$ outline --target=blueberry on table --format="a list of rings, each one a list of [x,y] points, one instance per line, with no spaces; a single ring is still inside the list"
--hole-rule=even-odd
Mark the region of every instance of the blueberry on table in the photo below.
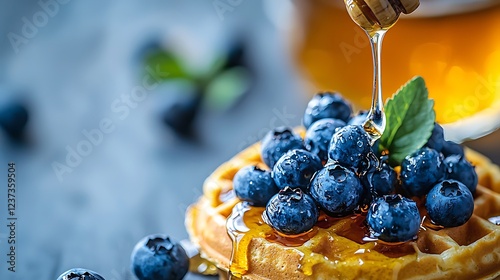
[[[306,128],[308,128],[316,121],[325,118],[332,118],[341,120],[347,122],[350,118],[352,114],[352,109],[351,105],[348,101],[343,98],[341,94],[334,92],[323,92],[315,95],[309,102],[304,114],[303,123]]]
[[[396,194],[375,198],[371,205],[367,214],[367,223],[373,236],[383,241],[390,242],[405,242],[414,239],[418,233],[420,226],[420,215],[416,203],[412,200]]]
[[[363,195],[364,190],[360,181],[354,172],[339,165],[327,165],[316,174],[311,182],[310,193],[313,198],[320,207],[327,213],[332,216],[345,216],[353,213],[360,205]]]
[[[446,157],[453,155],[458,155],[464,157],[464,149],[461,145],[456,143],[452,141],[445,141],[442,151],[443,155]]]
[[[271,198],[266,207],[264,214],[264,218],[268,224],[276,230],[284,234],[291,235],[295,235],[309,231],[314,226],[317,221],[319,216],[319,212],[313,199],[298,188],[294,189],[287,187]]]
[[[7,105],[0,110],[0,125],[3,129],[11,138],[16,139],[22,138],[24,131],[26,125],[29,119],[29,115],[27,109],[23,104],[15,102]]]
[[[404,190],[410,195],[415,196],[421,196],[427,194],[430,189],[439,181],[445,177],[445,167],[442,154],[435,150],[427,147],[424,147],[407,156],[402,162],[401,167],[400,179]]]
[[[444,133],[443,129],[439,124],[435,123],[434,126],[432,133],[425,146],[435,150],[439,152],[441,152],[443,148],[445,142],[444,137]]]
[[[57,280],[104,280],[104,278],[97,273],[93,271],[81,268],[74,268],[65,272],[58,277]]]
[[[460,182],[455,180],[445,180],[438,183],[432,188],[427,196],[425,205],[430,219],[437,224],[446,227],[456,227],[464,224],[471,218],[474,208],[474,200],[472,194],[466,186]]]
[[[272,196],[276,194],[279,190],[276,185],[273,179],[270,171],[263,170],[255,166],[248,166],[239,170],[235,175],[233,179],[233,188],[237,197],[244,201],[248,201],[252,205],[260,207],[264,207]]]
[[[187,95],[174,101],[165,111],[163,115],[163,122],[170,127],[173,131],[179,135],[183,136],[187,136],[191,135],[193,123],[197,115],[198,115],[201,104],[202,98],[202,94],[199,92],[191,95]]]
[[[451,179],[459,181],[465,185],[469,189],[472,194],[474,194],[476,190],[478,182],[478,176],[475,169],[467,159],[459,155],[453,155],[445,158],[444,163],[446,167],[446,179]]]
[[[397,182],[397,174],[394,169],[387,164],[386,163],[382,163],[379,168],[373,168],[363,176],[361,180],[363,184],[374,196],[378,196],[387,195],[393,193],[395,189]]]
[[[289,151],[278,160],[278,161],[274,166],[272,175],[277,187],[280,189],[284,189],[285,187],[300,188],[306,192],[311,179],[316,171],[320,170],[323,166],[320,158],[316,155],[305,150],[296,149]]]
[[[305,149],[319,156],[322,161],[326,162],[328,159],[328,150],[330,143],[331,139],[337,128],[343,127],[347,124],[345,122],[337,119],[326,118],[317,121],[312,124],[307,130],[304,140]]]
[[[279,127],[270,131],[266,134],[262,140],[261,145],[261,157],[264,162],[271,168],[273,168],[276,162],[287,152],[292,149],[304,149],[302,138],[294,132],[292,128],[286,127]]]
[[[364,161],[366,161],[371,150],[370,140],[369,136],[365,131],[361,125],[348,125],[339,129],[335,132],[331,140],[329,150],[329,159],[343,166],[356,169],[360,167]]]
[[[138,242],[133,250],[131,257],[132,270],[139,280],[179,280],[183,278],[187,272],[189,267],[189,259],[185,251],[178,243],[173,243],[167,235],[158,234],[147,236]]]

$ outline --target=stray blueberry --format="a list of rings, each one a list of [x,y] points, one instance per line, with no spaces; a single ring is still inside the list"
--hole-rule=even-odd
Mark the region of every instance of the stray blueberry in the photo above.
[[[444,139],[444,134],[443,129],[439,124],[435,123],[432,133],[432,134],[425,145],[425,146],[435,150],[439,152],[441,152],[443,148],[445,140]]]
[[[74,268],[65,272],[58,277],[57,280],[104,280],[104,278],[97,273],[93,271],[85,269],[79,268]]]
[[[276,162],[287,152],[292,149],[304,149],[302,138],[298,134],[294,133],[292,128],[286,127],[279,127],[270,131],[266,134],[262,140],[261,147],[261,157],[264,162],[271,168],[273,168]]]
[[[178,244],[172,242],[166,235],[158,234],[147,236],[137,243],[131,255],[132,270],[139,280],[179,280],[183,278],[187,272],[189,267],[189,259],[183,248]]]
[[[404,190],[410,195],[415,196],[421,196],[427,194],[432,187],[445,176],[445,167],[442,154],[435,150],[425,147],[416,151],[404,159],[401,165],[400,179]]]
[[[446,179],[451,179],[459,181],[463,183],[469,190],[473,195],[475,192],[477,187],[478,181],[478,177],[474,167],[463,157],[459,155],[454,155],[447,157],[444,161],[446,168]]]
[[[446,157],[453,155],[458,155],[462,157],[464,157],[464,149],[461,145],[456,143],[452,141],[445,141],[442,151],[443,155]]]
[[[375,168],[365,174],[362,178],[362,182],[365,187],[370,190],[371,194],[376,197],[393,193],[395,189],[397,182],[397,174],[392,167],[385,163],[382,163],[379,168]]]
[[[313,199],[299,188],[293,189],[287,187],[271,198],[267,205],[264,213],[264,217],[267,223],[276,230],[284,234],[291,235],[295,235],[309,231],[317,221],[319,216],[319,212]]]
[[[359,125],[363,126],[367,119],[367,118],[369,111],[365,110],[361,110],[354,116],[349,120],[347,124],[350,125]]]
[[[404,242],[414,239],[418,233],[420,226],[420,215],[416,204],[413,200],[403,197],[400,195],[392,194],[394,195],[386,195],[375,199],[370,206],[367,216],[367,220],[372,236],[387,242]]]
[[[192,129],[194,121],[199,112],[201,106],[202,98],[202,92],[199,90],[195,90],[194,93],[180,96],[166,109],[163,115],[163,120],[164,124],[168,125],[177,135],[182,136],[192,136]]]
[[[354,172],[339,165],[327,165],[316,174],[311,182],[310,192],[312,197],[325,212],[332,216],[345,216],[351,214],[359,207],[364,191],[360,181]]]
[[[278,160],[273,169],[272,175],[277,187],[283,190],[286,186],[293,188],[300,188],[305,192],[306,192],[311,179],[316,171],[320,170],[323,166],[319,157],[316,155],[305,150],[296,149],[298,150],[290,150]]]
[[[0,111],[0,127],[2,127],[9,137],[13,139],[20,139],[24,134],[24,130],[29,118],[28,110],[24,105],[20,103],[14,102],[3,107]]]
[[[468,221],[472,215],[474,208],[474,200],[472,195],[468,188],[465,185],[458,181],[452,180],[445,180],[435,185],[431,190],[427,196],[425,207],[426,207],[429,217],[434,223],[446,227],[454,227],[462,225]]]
[[[319,156],[322,161],[325,162],[328,160],[328,150],[330,143],[332,137],[336,129],[345,126],[346,124],[345,122],[337,119],[326,118],[317,121],[312,124],[307,130],[304,140],[305,148],[309,151]]]
[[[303,122],[304,126],[308,128],[316,121],[325,118],[332,118],[341,120],[347,122],[350,118],[352,114],[352,110],[351,105],[348,101],[343,98],[341,94],[334,92],[323,92],[315,95],[309,102],[304,115]]]
[[[235,175],[233,179],[233,188],[237,197],[244,201],[248,201],[252,205],[260,207],[264,207],[272,196],[279,191],[271,175],[271,172],[263,170],[255,166],[248,166],[239,170]]]
[[[329,157],[332,161],[336,162],[345,167],[351,167],[356,169],[362,166],[363,161],[366,161],[371,150],[370,140],[369,136],[365,131],[361,125],[346,125],[348,126],[338,129],[332,137],[329,149]]]

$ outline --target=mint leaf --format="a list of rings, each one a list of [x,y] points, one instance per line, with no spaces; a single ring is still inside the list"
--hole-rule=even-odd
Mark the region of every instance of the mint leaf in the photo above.
[[[418,76],[411,80],[401,88],[397,92],[392,98],[388,99],[385,106],[386,120],[386,128],[380,140],[380,149],[389,151],[389,161],[391,165],[395,166],[400,164],[405,157],[423,146],[431,136],[435,120],[435,113],[433,107],[435,101],[428,99],[428,92],[424,81],[422,77]]]
[[[233,106],[248,90],[250,86],[250,76],[247,70],[242,67],[233,67],[221,73],[212,80],[211,80],[206,89],[205,96],[205,103],[210,108],[221,110],[226,110]]]
[[[183,65],[181,59],[172,52],[168,50],[158,49],[148,55],[145,60],[146,66],[155,71],[147,74],[150,75],[156,80],[165,80],[185,78],[186,79],[192,78],[190,74],[185,70]]]

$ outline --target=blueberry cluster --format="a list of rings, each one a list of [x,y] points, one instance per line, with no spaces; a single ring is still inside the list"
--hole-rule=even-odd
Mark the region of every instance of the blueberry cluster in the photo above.
[[[270,131],[261,141],[261,158],[270,169],[264,170],[251,166],[242,169],[234,176],[233,185],[237,197],[255,206],[266,207],[263,217],[265,221],[281,234],[295,235],[310,231],[319,218],[320,211],[332,217],[342,217],[358,213],[363,213],[362,209],[368,209],[366,221],[373,237],[388,242],[403,242],[415,238],[420,227],[421,220],[418,206],[410,197],[426,197],[425,205],[429,217],[433,222],[446,227],[453,227],[465,223],[471,216],[473,209],[473,196],[477,183],[477,176],[473,166],[465,159],[463,148],[458,144],[444,140],[443,129],[437,123],[427,144],[404,159],[399,175],[389,164],[386,157],[380,157],[377,142],[372,146],[370,138],[362,126],[366,118],[366,110],[353,115],[351,105],[338,93],[323,92],[315,96],[308,104],[303,121],[307,129],[304,139],[290,127],[281,127]]]

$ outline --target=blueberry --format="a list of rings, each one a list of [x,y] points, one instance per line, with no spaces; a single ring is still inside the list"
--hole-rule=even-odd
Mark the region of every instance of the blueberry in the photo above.
[[[104,280],[104,278],[97,273],[93,271],[85,269],[79,268],[74,268],[65,272],[58,277],[57,280]]]
[[[392,167],[385,163],[382,163],[379,168],[375,168],[365,174],[362,178],[362,182],[365,187],[369,190],[372,195],[376,197],[393,193],[395,189],[397,182],[397,174]]]
[[[464,149],[461,145],[451,141],[445,141],[442,151],[443,155],[446,157],[453,155],[458,155],[464,157]]]
[[[430,148],[425,147],[416,151],[402,160],[400,177],[403,189],[410,195],[415,196],[421,196],[427,194],[432,187],[445,176],[445,167],[442,154],[435,150]]]
[[[202,100],[202,94],[200,90],[194,90],[194,92],[189,94],[185,94],[177,97],[177,100],[173,101],[166,109],[163,115],[163,122],[173,130],[177,135],[182,136],[192,136],[192,127],[195,119],[199,112],[201,106]]]
[[[414,239],[418,233],[420,226],[420,215],[416,203],[412,200],[397,194],[385,195],[374,200],[371,205],[367,214],[367,221],[372,235],[380,240],[388,242],[404,242]]]
[[[432,188],[427,196],[425,205],[430,219],[435,223],[445,227],[454,227],[462,225],[468,221],[472,214],[474,209],[474,200],[472,195],[468,188],[465,185],[458,181],[452,180],[445,180],[438,183]]]
[[[345,216],[351,214],[359,207],[363,194],[363,188],[360,181],[354,172],[339,165],[335,165],[327,165],[316,174],[311,182],[310,192],[312,197],[325,212],[332,216]]]
[[[306,192],[311,179],[315,172],[319,170],[323,167],[320,158],[316,155],[305,150],[297,149],[289,151],[278,160],[273,169],[273,178],[278,188],[282,189],[286,187],[296,188],[300,188]]]
[[[331,140],[329,150],[329,157],[332,161],[336,162],[345,167],[359,168],[363,162],[367,160],[367,157],[371,150],[370,139],[368,135],[365,131],[362,126],[356,125],[348,125],[337,130]]]
[[[305,148],[309,151],[319,156],[322,161],[326,162],[328,159],[328,150],[331,139],[336,129],[345,126],[346,124],[345,122],[337,119],[326,118],[317,121],[312,124],[307,130],[304,140]]]
[[[23,137],[25,127],[29,119],[29,115],[27,109],[23,104],[15,102],[7,105],[0,110],[0,125],[9,136],[14,139],[19,139]]]
[[[261,147],[261,157],[264,162],[271,168],[273,168],[276,162],[287,152],[292,149],[304,149],[302,138],[298,134],[294,133],[292,129],[288,127],[278,127],[268,132],[262,140]]]
[[[139,280],[179,280],[183,278],[187,272],[189,267],[189,259],[183,248],[178,244],[172,242],[169,237],[161,234],[157,234],[147,236],[138,242],[133,250],[131,257],[132,270]]]
[[[252,205],[260,207],[264,207],[272,196],[278,192],[279,190],[275,184],[270,171],[266,171],[254,166],[248,166],[239,170],[235,175],[233,179],[233,188],[237,197],[244,201],[248,201]]]
[[[459,181],[465,185],[473,195],[475,193],[478,182],[478,177],[474,167],[463,157],[459,155],[453,155],[445,158],[444,163],[446,167],[446,179],[451,179]]]
[[[264,213],[264,217],[267,223],[276,230],[284,234],[294,235],[309,231],[314,226],[318,219],[319,215],[318,209],[313,199],[299,188],[293,189],[286,187],[271,198],[267,205]]]
[[[330,118],[339,119],[346,122],[350,119],[352,112],[351,104],[342,97],[341,94],[334,92],[323,92],[315,95],[309,102],[304,115],[303,122],[304,125],[307,129],[311,125],[316,121],[320,119],[326,118]]]
[[[435,123],[432,133],[428,141],[425,145],[425,146],[435,150],[439,152],[441,152],[443,148],[445,140],[444,139],[444,134],[443,129],[439,124]]]
[[[349,120],[347,124],[350,125],[359,125],[363,126],[367,118],[369,111],[365,110],[361,110],[354,116]]]

